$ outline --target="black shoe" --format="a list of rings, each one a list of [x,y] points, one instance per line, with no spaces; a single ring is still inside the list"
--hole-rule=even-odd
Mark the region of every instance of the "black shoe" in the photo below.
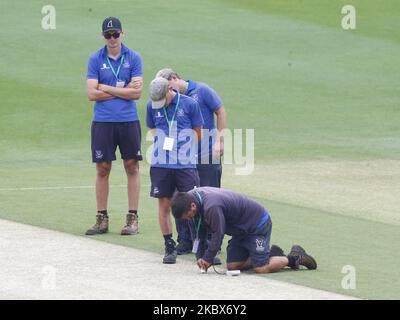
[[[270,249],[270,257],[279,256],[287,256],[284,253],[283,249],[276,245],[272,245]]]
[[[293,245],[289,254],[290,256],[294,256],[298,255],[297,256],[301,254],[306,254],[306,251],[299,245]]]
[[[289,256],[292,256],[296,258],[296,265],[291,268],[297,270],[301,267],[299,266],[305,266],[308,270],[313,270],[317,269],[317,263],[315,259],[311,256],[306,253],[306,252],[301,246],[297,245],[293,245],[289,254]]]
[[[163,263],[166,264],[174,264],[176,263],[177,253],[176,246],[174,240],[171,239],[171,240],[165,243],[165,254],[163,258]]]
[[[177,254],[180,255],[188,254],[192,253],[192,243],[181,241],[183,242],[178,243],[177,247],[176,245]]]

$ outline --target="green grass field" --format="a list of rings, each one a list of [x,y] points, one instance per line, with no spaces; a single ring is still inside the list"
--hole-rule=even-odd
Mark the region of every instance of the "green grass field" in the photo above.
[[[86,98],[85,77],[88,55],[103,45],[100,35],[101,22],[106,16],[113,15],[121,19],[126,34],[125,43],[143,57],[145,91],[138,105],[143,131],[148,83],[159,69],[168,66],[176,69],[186,78],[207,82],[218,91],[227,109],[230,128],[255,128],[255,172],[249,176],[234,176],[234,165],[225,165],[222,185],[255,197],[270,209],[274,221],[273,242],[280,244],[287,250],[293,242],[301,243],[316,256],[320,266],[316,272],[281,272],[267,277],[363,298],[378,299],[400,299],[400,283],[398,276],[400,233],[400,201],[398,196],[400,181],[400,119],[398,79],[400,68],[400,23],[396,13],[400,8],[398,1],[387,0],[383,3],[371,0],[335,1],[328,0],[174,1],[52,1],[57,13],[57,30],[44,31],[41,27],[43,1],[3,0],[0,5],[0,17],[3,22],[0,67],[0,218],[17,221],[80,235],[94,222],[95,207],[94,186],[95,173],[90,154],[90,126],[93,106]],[[124,175],[121,162],[116,160],[111,176],[110,208],[111,216],[111,233],[96,239],[162,253],[162,240],[158,225],[156,200],[149,197],[149,167],[144,161],[141,168],[142,186],[140,205],[140,235],[123,239],[118,234],[123,222],[127,204]],[[341,7],[348,3],[357,8],[357,30],[346,31],[341,28]],[[356,290],[344,290],[341,284],[345,264],[356,267],[357,285]],[[145,151],[150,143],[143,141]]]

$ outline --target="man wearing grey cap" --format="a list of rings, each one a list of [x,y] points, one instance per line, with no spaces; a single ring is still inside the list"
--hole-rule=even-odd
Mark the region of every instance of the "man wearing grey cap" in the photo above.
[[[151,100],[147,105],[146,120],[147,126],[154,135],[154,146],[150,169],[151,185],[151,196],[158,199],[160,228],[164,238],[165,246],[165,255],[162,263],[171,264],[176,262],[177,253],[176,244],[172,237],[173,232],[170,211],[170,203],[175,190],[185,192],[199,186],[199,177],[196,169],[198,141],[201,137],[201,132],[203,120],[198,103],[193,99],[173,90],[166,79],[159,77],[151,81],[149,89]]]
[[[126,224],[121,231],[121,235],[133,235],[138,233],[138,203],[140,186],[139,167],[139,162],[142,158],[141,151],[141,129],[135,101],[139,99],[143,90],[142,71],[142,61],[140,55],[122,44],[124,36],[120,20],[114,17],[107,17],[102,24],[102,35],[106,45],[90,56],[87,71],[87,94],[90,101],[95,101],[94,108],[94,117],[91,130],[92,162],[96,163],[96,192],[97,212],[95,225],[86,231],[86,235],[96,235],[108,232],[108,214],[107,207],[109,187],[109,176],[112,165],[112,161],[116,160],[115,150],[119,147],[127,178],[128,200],[128,212],[126,216]]]
[[[224,138],[223,134],[226,127],[226,112],[222,101],[218,94],[211,87],[204,83],[191,80],[186,81],[181,78],[178,73],[169,68],[159,70],[156,76],[165,78],[173,88],[181,93],[191,97],[199,103],[200,109],[204,119],[203,134],[203,138],[199,146],[197,168],[200,180],[200,185],[221,188],[221,183],[222,169],[221,160],[224,150]],[[178,220],[176,223],[179,237],[178,240],[179,243],[177,249],[179,254],[191,253],[192,249],[192,244],[190,232],[184,220]],[[214,115],[216,115],[217,125],[215,125]]]

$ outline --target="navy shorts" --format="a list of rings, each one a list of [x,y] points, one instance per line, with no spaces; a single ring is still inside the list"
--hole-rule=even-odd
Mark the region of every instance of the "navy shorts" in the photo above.
[[[231,240],[229,240],[227,248],[227,263],[236,262],[244,262],[250,257],[253,268],[264,266],[265,264],[269,263],[270,247],[270,241],[272,226],[272,222],[270,218],[253,234],[248,234],[241,236],[233,236]]]
[[[197,167],[198,172],[200,180],[200,186],[207,186],[219,188],[221,187],[222,165],[220,164],[198,164]]]
[[[165,197],[171,198],[176,190],[183,192],[187,192],[200,185],[199,177],[196,169],[187,168],[183,169],[176,169],[164,168],[150,167],[151,187],[150,197],[160,198]]]
[[[94,162],[108,162],[116,160],[116,148],[119,147],[121,158],[125,160],[133,159],[138,161],[142,160],[141,147],[141,127],[139,121],[125,122],[94,122],[93,120],[91,130],[91,138],[92,160]]]

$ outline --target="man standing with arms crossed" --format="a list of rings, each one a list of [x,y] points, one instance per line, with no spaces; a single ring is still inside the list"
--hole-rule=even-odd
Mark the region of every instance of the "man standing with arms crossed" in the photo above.
[[[194,99],[198,102],[204,119],[203,134],[203,138],[199,146],[198,161],[197,168],[200,180],[200,185],[221,188],[221,183],[222,169],[221,160],[224,150],[224,130],[226,127],[226,112],[222,101],[218,94],[211,87],[204,83],[181,79],[178,73],[169,68],[160,70],[155,77],[162,77],[168,80],[170,85],[177,91]],[[178,254],[187,254],[192,252],[192,242],[189,228],[186,220],[176,221],[178,236],[178,241],[177,250]],[[217,127],[216,129],[214,118],[215,113],[217,120]]]
[[[87,73],[87,94],[90,101],[95,101],[94,110],[94,117],[91,130],[92,160],[96,165],[96,192],[97,212],[95,225],[87,231],[85,235],[96,235],[108,232],[108,216],[107,207],[109,188],[109,176],[112,165],[112,161],[116,160],[115,152],[118,145],[127,177],[128,201],[128,213],[126,219],[126,224],[121,231],[121,235],[132,235],[138,233],[138,203],[140,187],[139,166],[138,161],[142,160],[141,149],[141,129],[135,101],[139,99],[143,90],[142,71],[142,63],[140,55],[122,44],[124,36],[120,20],[114,17],[108,17],[102,23],[102,34],[106,44],[103,48],[92,54],[89,59]]]

